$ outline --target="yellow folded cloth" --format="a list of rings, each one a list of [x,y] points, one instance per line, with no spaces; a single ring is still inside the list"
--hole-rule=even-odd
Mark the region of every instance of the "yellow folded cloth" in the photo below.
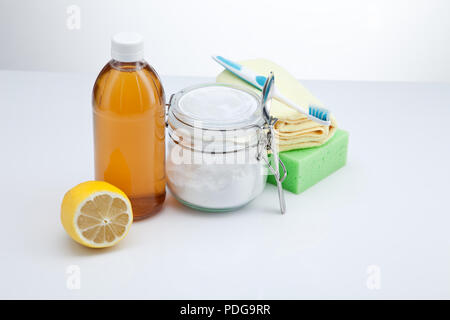
[[[320,125],[309,119],[304,115],[281,102],[273,99],[271,106],[271,115],[279,119],[275,126],[279,141],[279,147],[280,151],[312,147],[321,145],[328,141],[335,133],[337,126],[335,118],[331,115],[331,124],[329,127]],[[307,106],[312,105],[319,107],[324,107],[322,103],[316,98],[294,78],[291,74],[281,67],[271,61],[263,59],[255,59],[239,62],[243,65],[247,67],[257,74],[266,76],[272,71],[275,77],[275,85],[279,92],[307,110]],[[219,83],[225,83],[239,85],[255,92],[260,95],[261,91],[255,88],[243,80],[234,75],[230,71],[225,70],[217,76],[216,81]]]

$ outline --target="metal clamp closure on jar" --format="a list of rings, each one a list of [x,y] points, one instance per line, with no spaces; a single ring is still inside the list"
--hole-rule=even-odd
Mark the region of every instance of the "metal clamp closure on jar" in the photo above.
[[[280,209],[281,213],[284,214],[286,210],[286,205],[283,191],[282,182],[286,176],[287,172],[285,167],[283,163],[279,157],[278,150],[278,145],[275,140],[275,131],[274,126],[278,119],[271,116],[270,112],[271,102],[273,96],[274,88],[274,84],[275,80],[273,72],[270,73],[266,80],[262,90],[261,107],[263,114],[264,119],[268,128],[268,133],[270,136],[268,140],[268,144],[272,152],[274,160],[274,166],[276,167],[269,166],[274,174],[276,179],[279,199]],[[282,167],[284,171],[283,180],[281,177],[279,167],[279,162],[281,162]]]
[[[272,139],[275,139],[272,134],[266,123],[261,129],[263,133],[258,140],[258,151],[257,160],[263,160],[274,176],[278,180],[282,183],[286,179],[287,175],[287,170],[282,160],[279,158],[279,164],[283,171],[283,175],[281,176],[280,172],[277,172],[270,162],[267,156],[265,158],[262,150],[273,152],[271,148],[272,143]]]

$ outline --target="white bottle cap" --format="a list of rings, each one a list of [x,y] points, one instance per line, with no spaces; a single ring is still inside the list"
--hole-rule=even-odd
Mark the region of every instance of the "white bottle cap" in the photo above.
[[[144,57],[144,45],[143,38],[140,34],[136,33],[125,32],[121,32],[114,35],[111,40],[111,53],[112,59],[122,62],[133,62],[142,60]]]

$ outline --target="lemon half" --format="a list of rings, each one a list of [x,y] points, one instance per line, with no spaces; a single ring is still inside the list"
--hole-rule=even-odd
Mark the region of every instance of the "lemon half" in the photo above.
[[[126,236],[133,221],[132,209],[130,201],[124,192],[111,184],[101,181],[89,181],[80,184],[69,190],[64,196],[61,208],[61,220],[64,228],[72,239],[85,246],[96,248],[110,247],[116,244]]]

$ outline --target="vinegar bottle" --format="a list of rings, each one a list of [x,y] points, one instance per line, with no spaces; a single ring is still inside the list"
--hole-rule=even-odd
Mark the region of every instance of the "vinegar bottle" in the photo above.
[[[98,76],[93,89],[93,105],[95,160],[95,174],[96,180],[101,180],[111,183],[124,191],[131,200],[135,220],[143,219],[159,211],[165,199],[165,188],[166,184],[165,169],[165,98],[164,91],[157,73],[143,58],[143,40],[140,35],[132,33],[119,33],[112,38],[111,49],[112,60],[107,63]]]

